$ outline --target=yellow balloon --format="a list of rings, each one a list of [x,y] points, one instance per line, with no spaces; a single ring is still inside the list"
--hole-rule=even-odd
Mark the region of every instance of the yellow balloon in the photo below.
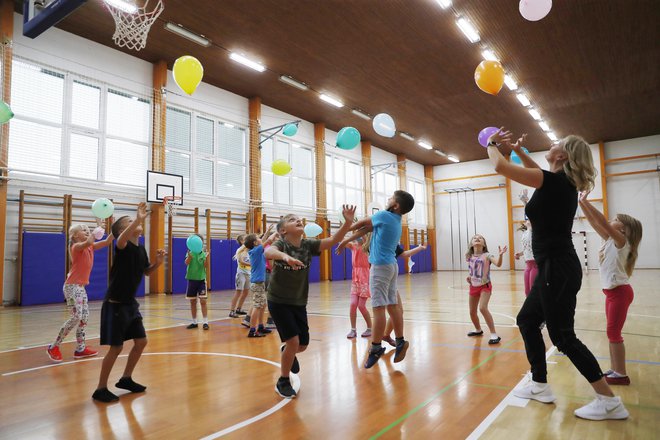
[[[173,68],[173,77],[178,86],[187,94],[192,95],[200,83],[203,77],[203,66],[195,57],[187,55],[179,58],[175,61]]]
[[[505,72],[502,66],[498,61],[484,60],[477,67],[474,75],[476,83],[481,90],[492,95],[497,95],[501,89],[504,83]]]
[[[281,160],[276,160],[272,162],[271,168],[272,172],[276,175],[280,176],[284,176],[290,173],[292,169],[290,164],[285,161],[280,159]]]

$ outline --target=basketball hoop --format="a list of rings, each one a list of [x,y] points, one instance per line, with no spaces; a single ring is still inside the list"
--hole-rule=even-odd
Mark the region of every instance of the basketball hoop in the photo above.
[[[181,197],[177,196],[164,196],[163,199],[163,203],[164,209],[168,216],[171,217],[176,215],[177,206],[181,204]]]
[[[104,0],[105,5],[112,15],[116,24],[116,28],[113,38],[116,45],[138,51],[142,49],[146,46],[148,33],[152,25],[162,12],[164,7],[162,0],[158,0],[156,5],[151,11],[146,12],[150,0],[145,0],[142,7],[137,6],[136,2],[141,0]]]

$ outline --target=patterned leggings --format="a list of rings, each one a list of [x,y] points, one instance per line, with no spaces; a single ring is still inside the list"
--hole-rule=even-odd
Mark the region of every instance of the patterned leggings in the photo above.
[[[85,329],[89,314],[87,294],[84,285],[68,284],[64,284],[63,290],[67,305],[70,309],[71,313],[71,317],[63,324],[53,345],[54,347],[59,346],[73,328],[78,326],[76,333],[77,348],[76,351],[81,351],[85,349]]]

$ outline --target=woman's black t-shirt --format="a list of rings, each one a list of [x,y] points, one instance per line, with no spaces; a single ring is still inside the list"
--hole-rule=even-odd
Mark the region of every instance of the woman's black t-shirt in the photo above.
[[[576,187],[570,181],[563,171],[555,173],[543,170],[543,185],[535,191],[525,208],[525,213],[531,222],[533,231],[532,238],[532,250],[537,261],[570,253],[575,253],[572,237],[572,226],[578,203]]]
[[[149,266],[148,256],[145,247],[128,241],[124,249],[120,249],[115,246],[114,251],[113,265],[110,271],[110,276],[109,285],[106,293],[105,300],[127,304],[136,303],[135,296],[138,288],[144,276],[144,272]]]

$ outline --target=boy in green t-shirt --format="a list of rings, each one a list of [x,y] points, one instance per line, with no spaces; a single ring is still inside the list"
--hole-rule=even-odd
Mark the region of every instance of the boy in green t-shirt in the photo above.
[[[197,317],[197,298],[199,298],[203,319],[203,330],[209,330],[207,311],[207,290],[205,281],[208,262],[207,255],[204,249],[202,252],[196,253],[187,252],[185,263],[187,265],[186,274],[187,285],[186,298],[190,300],[191,307],[192,323],[185,328],[189,329],[198,328]],[[201,236],[196,234],[199,238],[203,240]]]
[[[281,358],[281,376],[276,383],[276,392],[283,398],[294,398],[296,393],[291,384],[289,376],[290,372],[296,374],[301,370],[295,355],[305,350],[309,343],[309,331],[306,308],[309,288],[309,269],[313,256],[318,256],[323,250],[327,250],[341,241],[350,228],[354,220],[356,206],[344,205],[342,212],[345,221],[335,235],[321,240],[303,238],[304,226],[301,218],[293,214],[289,214],[282,218],[276,226],[281,239],[273,243],[264,253],[266,259],[274,261],[268,289],[267,299],[269,311],[283,343]]]

